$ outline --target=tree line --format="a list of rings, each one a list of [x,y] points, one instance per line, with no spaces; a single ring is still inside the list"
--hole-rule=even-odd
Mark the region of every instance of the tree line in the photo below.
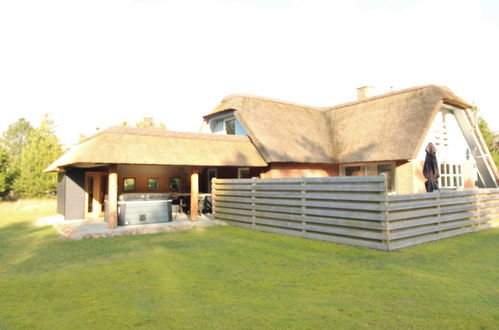
[[[39,127],[33,127],[29,121],[24,118],[19,119],[10,125],[0,138],[0,199],[32,198],[52,195],[56,192],[57,184],[57,174],[43,172],[46,168],[58,158],[65,151],[55,132],[55,125],[48,115],[44,115]],[[166,125],[150,117],[145,117],[134,125],[140,128],[149,128],[166,129]],[[129,126],[125,121],[120,125]],[[80,135],[80,140],[85,136]]]

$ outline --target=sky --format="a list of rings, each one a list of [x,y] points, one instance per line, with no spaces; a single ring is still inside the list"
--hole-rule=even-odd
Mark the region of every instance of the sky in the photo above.
[[[132,125],[146,115],[164,122],[169,130],[199,131],[203,116],[211,111],[226,95],[238,93],[259,95],[314,106],[329,106],[355,100],[357,87],[371,85],[377,93],[428,84],[445,85],[461,97],[479,108],[480,113],[494,130],[499,130],[499,1],[389,0],[328,1],[322,0],[125,0],[45,1],[0,0],[0,133],[22,116],[36,126],[44,113],[49,113],[56,125],[56,133],[66,146],[76,143],[80,134],[88,135],[125,121]]]

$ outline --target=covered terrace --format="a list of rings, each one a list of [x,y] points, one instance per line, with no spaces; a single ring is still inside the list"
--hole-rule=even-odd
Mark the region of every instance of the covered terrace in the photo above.
[[[131,193],[145,194],[166,193],[190,199],[190,221],[197,221],[199,200],[200,193],[211,193],[211,177],[227,178],[248,177],[257,176],[267,164],[247,136],[189,133],[117,126],[105,130],[85,139],[67,152],[45,170],[58,172],[58,213],[64,216],[64,220],[79,219],[92,219],[105,216],[110,229],[118,227],[118,200],[120,195]]]

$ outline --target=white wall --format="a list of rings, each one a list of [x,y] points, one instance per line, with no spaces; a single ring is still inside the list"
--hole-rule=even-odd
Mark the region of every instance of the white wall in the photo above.
[[[466,159],[466,154],[469,147],[453,112],[449,110],[440,110],[435,118],[415,160],[418,161],[424,161],[426,154],[425,150],[429,142],[432,142],[435,146],[437,150],[437,159],[439,163],[457,163],[461,164],[468,163],[476,163],[474,158],[471,152],[469,152],[469,159]],[[464,110],[457,109],[453,111],[462,111]],[[445,116],[445,124],[443,118],[444,114]]]

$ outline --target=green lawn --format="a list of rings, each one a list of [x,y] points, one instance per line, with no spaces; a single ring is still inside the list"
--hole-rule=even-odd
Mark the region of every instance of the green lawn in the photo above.
[[[0,203],[0,328],[87,329],[158,328],[215,329],[238,328],[310,328],[398,328],[497,329],[499,324],[499,230],[490,230],[389,253],[316,241],[257,232],[226,226],[222,226],[172,233],[77,241],[61,240],[52,227],[36,227],[32,224],[37,217],[54,213],[54,201]]]

